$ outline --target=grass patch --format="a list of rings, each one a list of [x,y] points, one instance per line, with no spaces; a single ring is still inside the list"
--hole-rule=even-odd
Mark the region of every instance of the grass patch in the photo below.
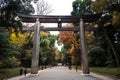
[[[120,78],[120,68],[116,68],[118,67],[114,68],[102,67],[90,67],[90,71],[98,73],[105,75],[112,76],[113,77]]]
[[[13,68],[9,69],[0,69],[0,80],[7,78],[8,78],[20,75],[19,70],[21,68]],[[28,72],[30,72],[30,68],[28,68]]]
[[[19,70],[21,68],[12,68],[8,69],[0,69],[0,80],[7,78],[8,78],[20,75]],[[38,68],[41,70],[46,69],[48,67],[46,66],[42,66]],[[28,74],[31,70],[31,68],[27,68],[28,72]]]
[[[110,76],[111,77],[120,79],[120,66],[119,68],[117,67],[112,67],[114,68],[110,67],[90,67],[90,72],[98,73],[103,75]],[[81,70],[82,69],[81,66],[78,66],[78,69]],[[75,66],[72,67],[75,68]]]
[[[0,80],[4,79],[5,78],[11,77],[19,75],[19,68],[16,68],[12,69],[0,69]]]

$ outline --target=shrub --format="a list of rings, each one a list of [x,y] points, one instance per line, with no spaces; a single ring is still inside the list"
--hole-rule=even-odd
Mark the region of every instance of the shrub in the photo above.
[[[106,61],[107,59],[106,58],[106,54],[104,50],[105,49],[103,49],[100,47],[95,47],[91,49],[90,48],[88,55],[89,65],[92,66],[105,66]]]

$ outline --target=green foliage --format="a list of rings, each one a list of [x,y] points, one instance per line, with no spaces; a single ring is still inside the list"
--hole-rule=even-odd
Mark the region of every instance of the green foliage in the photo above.
[[[18,51],[12,50],[9,40],[9,35],[7,31],[6,33],[6,30],[2,27],[0,27],[0,62],[2,63],[1,67],[13,67],[17,66],[17,61],[15,57],[13,57],[19,54]]]
[[[0,30],[0,43],[1,41],[0,46],[5,46],[6,44],[6,47],[9,42],[9,35],[6,31],[5,33],[5,28],[1,27]]]
[[[90,48],[88,55],[89,62],[90,66],[105,66],[105,63],[107,59],[106,58],[106,54],[104,50],[105,49],[103,49],[99,47],[95,47],[91,49]]]
[[[54,35],[50,35],[49,39],[50,41],[50,46],[54,46],[55,41],[57,38],[58,37]]]
[[[26,50],[22,50],[20,58],[21,64],[23,67],[31,67],[32,54],[32,49],[27,50],[29,49],[24,49]]]
[[[22,24],[17,15],[17,13],[26,14],[30,14],[34,13],[34,10],[31,4],[32,3],[30,2],[34,0],[2,0],[0,2],[0,27],[2,27],[6,28],[9,33],[12,33],[16,32],[15,43],[13,40],[13,43],[10,43],[10,38],[5,36],[7,35],[4,33],[0,33],[1,34],[0,37],[0,50],[1,54],[0,59],[0,66],[4,64],[4,66],[12,67],[14,66],[13,64],[17,65],[16,64],[15,61],[20,61],[19,64],[21,64],[25,66],[30,66],[31,64],[32,49],[33,45],[32,40],[34,39],[29,38],[29,39],[28,43],[26,39],[26,44],[24,40],[23,41],[23,37],[26,38],[23,36],[21,34],[21,37],[18,36],[19,32],[22,28]],[[53,42],[55,41],[54,38],[53,39],[52,38],[50,42],[48,39],[45,39],[43,45],[44,43],[44,46],[48,49],[45,49],[42,51],[47,53],[46,57],[47,56],[49,56],[48,54],[50,50],[52,51],[54,50],[53,46],[54,44]],[[11,58],[14,57],[15,57],[15,59]],[[31,37],[31,33],[30,36],[28,37]],[[14,32],[13,31],[14,29]],[[20,38],[17,38],[18,37]]]
[[[54,63],[55,59],[55,46],[54,48],[55,41],[57,38],[57,36],[51,35],[47,36],[45,38],[45,36],[41,38],[40,43],[40,64],[41,64],[44,65],[42,64],[46,65]]]
[[[108,2],[108,0],[94,0],[96,1],[92,2],[92,6],[91,4],[93,11],[94,9],[94,12],[98,13],[102,13],[108,11],[108,5],[109,7]]]
[[[41,47],[44,47],[48,49],[50,44],[50,41],[47,39],[41,39],[41,45],[40,43]]]
[[[76,0],[72,3],[73,9],[74,10],[70,13],[74,16],[76,16],[88,14],[92,14],[93,13],[91,7],[91,0]]]
[[[119,66],[120,62],[120,60],[119,55],[120,57],[119,51],[120,53],[119,49],[120,51],[119,47],[120,43],[119,44],[120,38],[119,40],[119,35],[120,27],[119,29],[120,23],[119,25],[120,19],[120,7],[119,9],[120,5],[119,7],[120,3],[117,1],[119,0],[95,0],[92,4],[92,9],[97,13],[102,13],[102,15],[98,22],[98,27],[96,32],[95,33],[96,40],[95,45],[97,44],[97,46],[99,46],[104,49],[107,54],[107,55],[109,58],[106,63],[109,65],[107,66],[117,66],[115,65]]]
[[[22,46],[20,47],[18,48],[20,49],[18,49],[20,53],[19,59],[21,63],[21,66],[26,67],[30,67],[31,65],[32,56],[33,44],[33,40],[29,40],[28,42],[26,41],[27,42],[22,44],[21,42]]]
[[[21,30],[22,28],[21,29],[22,25],[21,21],[17,19],[17,13],[28,14],[35,12],[34,11],[34,10],[31,4],[30,5],[31,0],[27,1],[24,1],[22,0],[22,3],[21,0],[2,0],[0,4],[1,5],[0,10],[0,24],[1,22],[0,27],[6,27],[4,28],[8,29],[9,32],[13,31],[12,30],[13,27],[16,33],[17,32]]]

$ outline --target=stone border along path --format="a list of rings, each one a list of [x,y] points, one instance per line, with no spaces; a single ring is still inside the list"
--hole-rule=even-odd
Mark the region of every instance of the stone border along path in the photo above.
[[[43,70],[40,70],[38,73],[38,75],[32,75],[29,73],[28,72],[27,76],[21,75],[23,76],[18,76],[11,78],[7,79],[10,80],[115,80],[113,79],[112,79],[109,77],[102,75],[101,75],[94,73],[90,73],[90,75],[86,75],[82,74],[82,71],[80,70],[79,69],[76,73],[75,69],[69,70],[68,67],[61,66],[57,66],[57,67],[48,68]]]

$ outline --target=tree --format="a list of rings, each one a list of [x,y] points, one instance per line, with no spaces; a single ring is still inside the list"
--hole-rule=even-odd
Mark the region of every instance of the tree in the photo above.
[[[14,56],[19,60],[20,64],[21,65],[25,67],[30,67],[31,63],[31,55],[32,51],[31,47],[32,49],[31,43],[27,40],[27,36],[25,32],[24,34],[20,32],[16,35],[14,31],[13,29],[13,31],[10,35],[10,42],[12,45],[12,49],[18,51],[20,53],[19,56]]]
[[[119,52],[119,46],[118,48],[119,42],[118,44],[119,40],[118,36],[119,32],[120,27],[119,29],[120,24],[118,23],[120,18],[119,15],[120,17],[120,12],[119,8],[120,10],[119,2],[116,1],[118,0],[114,1],[110,1],[104,0],[102,2],[98,0],[94,1],[96,2],[93,2],[92,6],[95,11],[98,12],[99,12],[99,11],[103,13],[103,15],[100,20],[99,23],[99,27],[97,33],[98,33],[97,36],[99,38],[99,42],[102,43],[104,45],[108,45],[106,46],[111,48],[108,50],[110,50],[111,49],[115,59],[117,65],[119,66],[120,62],[119,55],[120,57]],[[102,41],[100,40],[103,39],[104,42],[100,42]],[[117,43],[115,43],[116,41],[117,39]],[[107,50],[109,48],[105,49]],[[110,51],[107,51],[109,52],[110,52]]]
[[[80,56],[81,58],[80,53],[81,53],[80,50],[81,46],[80,48],[80,33],[79,32],[65,31],[60,31],[59,36],[59,42],[61,42],[65,45],[63,47],[67,50],[65,51],[69,51],[72,57],[72,63],[74,64],[78,64],[76,65],[80,64]],[[94,36],[92,32],[91,31],[87,31],[86,30],[85,35],[87,42],[87,44],[90,45],[94,40]],[[64,26],[69,27],[74,27],[74,25],[72,24],[67,24]]]
[[[108,8],[108,0],[97,0],[91,3],[93,4],[91,6],[95,13],[104,13],[108,11],[107,6]]]
[[[90,13],[88,14],[93,14],[102,13],[102,17],[98,20],[100,21],[97,21],[99,27],[97,31],[94,32],[95,36],[99,41],[95,41],[98,43],[95,45],[98,45],[102,47],[104,49],[105,47],[106,51],[106,52],[110,52],[109,50],[111,49],[113,52],[114,57],[117,65],[119,66],[120,62],[119,56],[118,52],[119,54],[119,46],[118,48],[119,42],[118,44],[119,40],[118,35],[119,31],[119,18],[120,20],[119,16],[120,8],[119,3],[120,5],[119,1],[115,0],[116,1],[110,0],[97,0],[93,1],[87,0],[77,0],[73,2],[73,10],[71,14],[74,16],[84,15]],[[88,4],[87,2],[85,3],[83,2],[88,1]],[[117,42],[117,44],[113,43],[116,42]],[[117,36],[115,36],[116,34]]]
[[[56,55],[55,54],[56,48],[54,47],[55,41],[57,38],[57,36],[52,35],[51,36],[49,32],[45,32],[41,31],[40,33],[41,37],[40,42],[40,64],[45,65],[51,64],[55,62],[55,57]]]
[[[31,4],[30,5],[31,0],[26,0],[28,1],[24,0],[1,0],[0,3],[0,24],[1,22],[0,27],[4,27],[11,33],[13,27],[15,31],[15,32],[20,31],[22,26],[21,22],[20,21],[19,19],[18,21],[17,14],[17,13],[28,14],[34,13],[34,10]]]
[[[37,15],[46,15],[52,12],[51,6],[46,2],[44,1],[46,0],[38,0],[36,4],[37,4],[37,10],[36,8]]]
[[[11,41],[8,43],[11,44],[11,48],[19,53],[19,56],[23,54],[24,52],[25,54],[25,49],[23,52],[23,43],[25,46],[24,41],[24,39],[22,39],[23,37],[19,35],[19,34],[22,29],[22,24],[17,15],[17,13],[25,14],[29,15],[27,14],[31,14],[34,13],[34,9],[31,4],[31,1],[33,0],[0,0],[0,27],[3,27],[7,29],[8,30],[7,33],[9,30],[10,35],[16,34],[14,35],[14,39],[12,35],[11,37]],[[17,58],[19,57],[17,56],[14,57],[18,59],[21,57]]]
[[[20,55],[19,54],[19,52],[15,50],[12,49],[12,46],[10,42],[8,41],[10,41],[9,37],[9,33],[5,31],[7,30],[6,29],[2,27],[0,27],[0,53],[1,51],[0,56],[0,63],[3,65],[0,65],[0,67],[15,67],[19,65],[20,64],[17,65],[18,60],[17,60],[16,56]]]
[[[93,14],[93,12],[91,6],[91,2],[93,1],[89,0],[76,0],[72,3],[73,9],[74,10],[70,13],[74,16],[84,15],[89,14]]]
[[[76,36],[80,36],[76,34],[78,33],[75,33],[71,31],[60,31],[59,36],[59,41],[57,42],[62,42],[64,44],[62,53],[64,54],[62,55],[64,58],[65,61],[66,59],[66,52],[69,51],[69,53],[70,53],[72,57],[71,56],[72,63],[75,63],[77,59],[80,63],[80,59],[79,61],[80,57],[80,42],[79,41],[81,40],[77,39],[76,40]],[[74,25],[72,24],[67,24],[63,27],[74,27]],[[76,60],[73,60],[74,57],[76,57]]]

